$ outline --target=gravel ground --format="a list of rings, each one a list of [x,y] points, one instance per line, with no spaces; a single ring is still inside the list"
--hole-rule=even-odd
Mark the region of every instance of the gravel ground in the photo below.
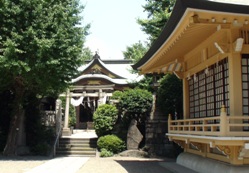
[[[50,159],[51,158],[38,156],[17,157],[19,156],[13,157],[8,157],[0,156],[0,173],[23,173],[31,169],[44,163]]]

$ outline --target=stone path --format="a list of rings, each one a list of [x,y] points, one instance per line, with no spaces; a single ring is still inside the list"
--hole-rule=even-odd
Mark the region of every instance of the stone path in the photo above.
[[[99,158],[95,157],[97,158],[91,158],[75,173],[196,173],[194,171],[177,164],[176,164],[174,160],[168,159],[146,158],[124,157]]]
[[[1,155],[0,156],[0,173],[23,173],[28,171],[32,169],[49,161],[50,160],[48,157],[32,156],[22,157],[18,156],[12,157],[5,157]]]
[[[27,172],[25,173],[75,173],[87,162],[89,158],[87,157],[57,157],[59,158],[55,158],[39,166],[38,166]]]
[[[23,157],[14,158],[10,159],[5,157],[0,157],[0,173],[184,173],[194,173],[194,171],[186,168],[175,163],[175,161],[170,159],[146,158],[124,157],[117,156],[115,157],[106,158],[94,157],[60,157],[52,159],[35,157]]]

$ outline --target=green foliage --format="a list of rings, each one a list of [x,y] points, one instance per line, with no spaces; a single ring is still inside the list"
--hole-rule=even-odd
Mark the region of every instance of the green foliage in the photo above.
[[[113,152],[106,150],[108,149],[102,148],[100,153],[100,157],[110,157],[114,155]]]
[[[142,29],[145,33],[149,35],[149,39],[152,44],[156,39],[157,39],[165,25],[169,18],[171,14],[173,7],[175,3],[175,0],[160,0],[162,1],[154,0],[147,0],[147,4],[143,5],[144,11],[148,12],[148,16],[147,19],[138,19],[137,22],[141,25]]]
[[[70,114],[69,115],[69,127],[74,127],[75,129],[76,123],[76,112],[74,106],[70,112],[71,107],[69,110]],[[73,114],[72,112],[73,110]]]
[[[115,135],[105,135],[107,136],[103,136],[98,139],[97,144],[98,148],[101,150],[106,149],[106,150],[115,154],[120,152],[124,150],[125,148],[125,146],[124,141],[123,141],[118,137]]]
[[[122,91],[117,91],[113,92],[111,99],[115,99],[113,100],[117,99],[118,100],[122,97],[123,93]]]
[[[100,137],[109,134],[110,134],[113,129],[118,117],[118,111],[116,107],[112,105],[104,104],[102,105],[100,105],[94,113],[93,117],[94,127],[95,131],[99,138]]]
[[[84,62],[86,60],[91,60],[93,56],[93,54],[90,49],[89,47],[85,47],[87,48],[83,48],[83,58]]]
[[[40,102],[40,101],[35,95],[35,94],[30,92],[30,93],[25,96],[25,102],[24,106],[26,119],[26,123],[27,145],[29,146],[32,153],[38,155],[48,155],[51,150],[51,145],[53,145],[55,130],[53,127],[47,127],[43,125],[42,124],[41,116],[42,116],[39,108]]]
[[[133,60],[133,63],[136,63],[137,62],[143,57],[147,50],[148,49],[146,45],[145,47],[139,40],[139,42],[126,47],[126,51],[123,51],[123,56],[124,54],[125,59],[129,59]]]
[[[115,125],[115,129],[113,131],[114,133],[124,140],[126,140],[128,128],[132,119],[133,119],[137,120],[137,124],[140,131],[145,136],[144,132],[145,133],[144,127],[146,119],[150,112],[152,104],[152,99],[153,101],[152,95],[149,91],[136,88],[137,89],[130,89],[123,91],[119,98],[119,103],[118,101],[117,106],[119,113],[118,123]]]
[[[0,90],[3,90],[11,86],[16,79],[20,79],[25,88],[34,90],[41,95],[55,94],[61,92],[75,74],[82,61],[82,48],[89,26],[89,25],[79,27],[81,17],[79,16],[83,9],[79,4],[79,0],[56,0],[52,1],[26,0],[16,1],[6,0],[0,2],[0,20],[1,26],[0,31],[1,35],[0,40],[0,73],[5,75],[5,77],[0,79]]]
[[[139,81],[132,84],[131,83],[132,88],[137,88],[149,91],[153,93],[154,92],[154,88],[152,86],[153,80],[153,76],[149,75],[144,75],[144,78],[143,78]]]
[[[73,126],[74,128],[76,124],[76,110],[74,106],[70,104],[69,105],[69,127]],[[66,97],[60,97],[60,99],[62,102],[62,106],[65,110],[66,102]]]
[[[12,0],[4,0],[0,2],[0,21],[1,25],[0,30],[0,74],[5,77],[0,77],[0,91],[11,90],[15,96],[14,105],[10,113],[13,116],[18,120],[24,104],[25,97],[25,93],[33,92],[35,96],[39,97],[48,96],[56,96],[63,91],[69,84],[71,80],[78,72],[78,68],[82,63],[82,50],[86,35],[90,25],[81,25],[81,19],[80,15],[85,7],[79,5],[79,0]],[[16,147],[15,137],[17,133],[15,129],[19,122],[13,121],[6,145],[5,155],[13,154]]]
[[[152,103],[152,94],[146,90],[138,89],[129,89],[125,91],[124,91],[122,96],[118,104],[119,109],[122,111],[122,118],[125,123],[127,123],[127,127],[132,119],[133,119],[137,120],[138,124],[144,122],[151,109]]]
[[[167,115],[169,114],[174,115],[176,111],[179,119],[183,114],[183,96],[182,81],[179,79],[173,74],[167,74],[161,79],[157,94],[158,99],[157,104],[158,104],[160,109]]]

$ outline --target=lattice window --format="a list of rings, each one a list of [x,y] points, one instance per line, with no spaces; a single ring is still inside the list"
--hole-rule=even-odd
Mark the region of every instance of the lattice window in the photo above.
[[[249,55],[242,55],[242,89],[243,105],[243,115],[248,116],[249,116]],[[248,126],[247,128],[244,128],[244,130],[249,130]],[[244,121],[244,123],[249,123],[248,121]]]
[[[243,105],[243,115],[248,116],[249,116],[249,55],[244,55],[246,54],[242,55],[242,65],[241,63],[242,67],[242,89]],[[247,130],[248,132],[249,128],[249,127],[244,127],[243,131],[244,130]],[[244,120],[243,123],[249,123],[247,120]]]
[[[230,112],[229,107],[228,72],[228,62],[227,58],[226,58],[211,66],[207,69],[200,72],[192,76],[189,82],[189,90],[190,112],[190,118],[197,118],[217,116],[220,115],[220,111],[221,105],[225,105],[227,109],[227,115]]]

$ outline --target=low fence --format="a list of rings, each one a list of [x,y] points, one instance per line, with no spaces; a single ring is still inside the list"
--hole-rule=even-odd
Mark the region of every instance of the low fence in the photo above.
[[[222,107],[220,116],[201,118],[190,119],[176,120],[172,120],[170,115],[168,121],[168,133],[173,134],[181,134],[192,135],[213,136],[224,136],[222,137],[230,136],[241,137],[245,137],[249,136],[249,116],[227,116],[224,107]]]

